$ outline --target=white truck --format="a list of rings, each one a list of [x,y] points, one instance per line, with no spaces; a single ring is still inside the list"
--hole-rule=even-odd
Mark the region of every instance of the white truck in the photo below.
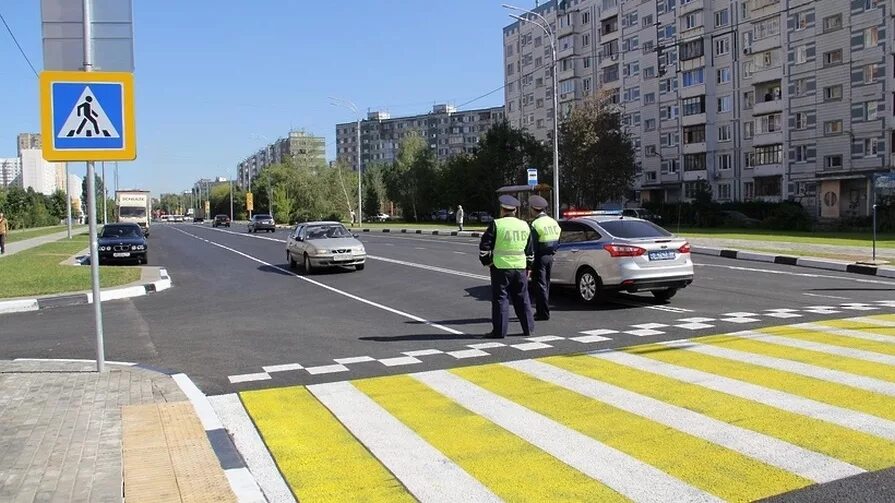
[[[117,220],[120,223],[136,223],[142,228],[145,235],[149,237],[149,230],[151,219],[151,195],[149,191],[137,190],[121,190],[116,192]]]

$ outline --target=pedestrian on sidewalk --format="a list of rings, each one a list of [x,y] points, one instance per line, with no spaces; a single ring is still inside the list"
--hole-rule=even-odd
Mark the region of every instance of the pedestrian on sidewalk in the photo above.
[[[455,214],[456,222],[459,228],[459,231],[463,231],[464,215],[465,217],[464,211],[461,205],[458,205],[457,209]]]
[[[5,254],[5,247],[6,237],[9,230],[9,225],[7,220],[5,217],[3,212],[0,212],[0,255]]]

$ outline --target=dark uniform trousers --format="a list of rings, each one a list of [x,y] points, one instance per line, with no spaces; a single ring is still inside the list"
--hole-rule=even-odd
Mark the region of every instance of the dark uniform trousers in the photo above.
[[[545,254],[536,257],[533,266],[533,272],[535,283],[535,297],[536,313],[541,316],[550,317],[549,302],[550,280],[553,261],[553,254]]]
[[[508,313],[509,303],[512,302],[516,315],[522,326],[524,335],[529,336],[534,335],[534,321],[531,310],[528,292],[528,277],[525,269],[499,269],[492,266],[490,270],[492,294],[492,313],[493,333],[506,337],[508,329],[509,318]]]

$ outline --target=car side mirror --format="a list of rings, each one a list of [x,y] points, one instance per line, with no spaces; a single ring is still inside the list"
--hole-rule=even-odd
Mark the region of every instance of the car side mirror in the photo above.
[[[359,237],[359,235],[355,233],[356,234],[352,234],[355,239],[358,239]]]
[[[297,241],[303,241],[303,238],[300,236],[295,236],[294,240],[295,239]]]

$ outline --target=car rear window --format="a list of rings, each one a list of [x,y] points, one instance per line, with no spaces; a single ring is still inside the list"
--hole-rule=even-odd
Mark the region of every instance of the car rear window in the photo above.
[[[260,214],[255,216],[256,219],[270,219],[273,218],[269,215]]]
[[[600,226],[613,236],[620,238],[632,239],[641,238],[647,238],[670,237],[672,234],[650,222],[638,220],[630,220],[620,219],[615,220],[600,222]]]

